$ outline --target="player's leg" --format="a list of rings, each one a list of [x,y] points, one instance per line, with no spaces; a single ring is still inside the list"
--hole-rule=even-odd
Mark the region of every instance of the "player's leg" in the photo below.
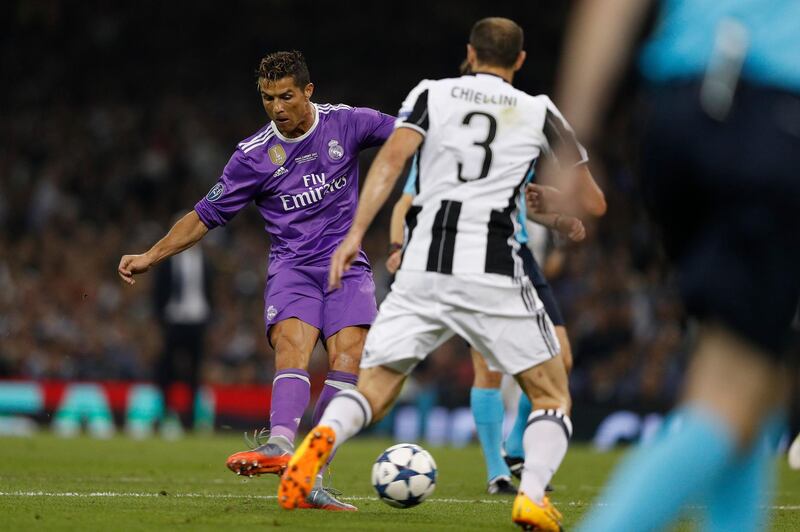
[[[310,380],[307,370],[310,357],[323,325],[323,279],[327,275],[326,268],[303,267],[287,269],[272,274],[268,280],[265,291],[265,321],[267,337],[275,351],[275,376],[273,380],[270,413],[270,437],[266,443],[249,452],[234,454],[228,458],[228,467],[239,474],[281,473],[293,450],[293,442],[298,426],[310,399]]]
[[[324,385],[316,404],[312,420],[312,426],[316,426],[335,394],[344,390],[355,390],[358,379],[358,365],[368,329],[364,327],[345,327],[327,339],[325,343],[328,352],[329,368]],[[338,511],[356,511],[356,507],[338,499],[331,487],[323,484],[326,469],[334,457],[336,451],[332,451],[325,464],[318,472],[314,486],[304,502],[300,503],[299,508],[313,508]]]
[[[515,375],[525,393],[536,407],[528,417],[528,424],[523,437],[525,458],[519,490],[512,509],[512,519],[517,525],[544,530],[560,530],[561,515],[545,495],[547,487],[564,458],[572,433],[572,426],[570,418],[571,402],[568,388],[566,371],[561,358],[557,356]]]
[[[565,367],[558,354],[560,349],[552,324],[543,309],[536,309],[536,296],[531,283],[527,279],[505,285],[497,278],[495,286],[455,286],[450,294],[453,304],[458,306],[443,314],[445,322],[484,356],[489,369],[514,375],[537,409],[532,413],[523,439],[526,459],[520,491],[513,505],[512,520],[524,527],[546,530],[560,530],[561,516],[545,496],[545,487],[563,458],[571,432],[571,422],[568,417],[571,405]],[[475,310],[476,300],[487,311],[482,313]]]
[[[687,376],[688,383],[682,407],[673,414],[674,421],[656,437],[653,442],[636,450],[615,473],[602,498],[605,506],[595,508],[585,519],[584,530],[660,529],[675,517],[686,501],[703,496],[719,481],[728,467],[737,467],[737,450],[749,447],[763,422],[765,413],[775,409],[782,379],[780,367],[761,350],[724,327],[706,325],[701,333],[695,355]],[[631,508],[647,508],[648,512],[634,512]]]
[[[757,440],[750,451],[732,461],[717,479],[708,499],[707,522],[703,529],[713,531],[747,531],[768,529],[769,498],[774,489],[775,473],[774,452],[782,435],[785,424],[783,415],[775,415],[767,420]]]
[[[312,424],[316,425],[331,399],[339,390],[354,389],[358,379],[358,373],[360,360],[368,330],[377,314],[372,275],[368,268],[355,266],[343,274],[340,288],[332,291],[326,287],[324,297],[322,331],[329,359],[329,371],[314,410]]]
[[[316,425],[331,399],[337,392],[344,390],[355,389],[358,380],[359,364],[368,330],[364,327],[345,327],[325,341],[328,353],[329,370],[322,390],[315,406],[311,424]]]
[[[526,393],[522,393],[518,402],[517,413],[514,424],[505,441],[505,460],[511,472],[515,477],[520,478],[524,462],[524,454],[523,437],[532,408],[530,401]],[[561,347],[560,355],[568,375],[571,371],[572,365],[572,354],[571,347],[565,326],[559,312],[556,319],[561,321],[561,326],[554,320],[555,333]],[[543,297],[544,303],[547,310],[547,300]],[[553,316],[552,312],[548,311],[548,316]]]
[[[282,478],[278,493],[278,501],[283,508],[290,509],[302,507],[302,503],[311,491],[317,475],[332,453],[347,440],[386,414],[399,393],[407,374],[385,367],[364,368],[361,372],[358,389],[341,391],[334,396],[322,416],[318,425],[312,429],[298,448]]]
[[[431,291],[427,285],[427,275],[421,274],[398,276],[392,291],[383,302],[380,312],[366,339],[357,390],[342,390],[334,396],[322,416],[318,425],[313,428],[292,458],[282,478],[278,493],[278,503],[286,509],[297,508],[311,490],[316,474],[334,450],[369,424],[382,418],[389,410],[399,392],[407,374],[430,352],[454,335],[443,326],[435,315],[437,305],[431,305]]]
[[[474,380],[470,395],[470,404],[487,471],[488,493],[493,494],[516,494],[516,489],[511,483],[510,472],[502,456],[503,422],[505,410],[500,389],[502,378],[502,373],[489,370],[482,356],[475,349],[470,348],[474,371]]]
[[[228,468],[238,474],[253,475],[269,473],[281,474],[293,452],[294,439],[301,419],[310,400],[310,379],[307,370],[310,357],[319,335],[319,329],[296,318],[289,318],[279,322],[269,329],[269,337],[276,354],[276,372],[273,380],[270,410],[270,433],[267,442],[253,450],[236,453],[230,456],[227,461]]]
[[[534,287],[539,298],[542,302],[546,312],[553,326],[561,348],[560,352],[567,374],[571,372],[573,358],[563,316],[550,286],[541,269],[529,248],[523,247],[520,252],[525,271]],[[528,417],[532,408],[527,394],[524,393],[520,395],[515,422],[504,444],[506,462],[513,475],[520,478],[524,461],[523,435],[527,426]]]
[[[272,398],[270,413],[270,442],[281,445],[292,446],[301,419],[310,399],[310,382],[307,370],[312,352],[319,337],[319,329],[297,318],[290,318],[276,324],[270,331],[270,340],[275,350],[276,375],[273,381]]]
[[[315,426],[332,397],[341,390],[354,388],[357,381],[360,361],[368,330],[377,315],[377,310],[374,293],[375,289],[371,271],[364,266],[354,266],[344,273],[339,289],[331,291],[326,286],[324,294],[322,331],[329,357],[329,371],[325,383],[314,410],[313,423]]]

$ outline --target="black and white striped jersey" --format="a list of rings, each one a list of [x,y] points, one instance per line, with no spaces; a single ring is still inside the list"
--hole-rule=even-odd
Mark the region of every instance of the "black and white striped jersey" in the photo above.
[[[498,76],[480,73],[456,78],[422,81],[410,93],[402,105],[395,127],[409,127],[425,137],[417,156],[416,194],[406,219],[407,239],[401,269],[407,271],[428,271],[459,275],[489,273],[518,278],[524,275],[522,262],[517,253],[524,240],[524,187],[533,178],[537,159],[544,154],[557,156],[560,164],[578,164],[587,161],[586,151],[576,140],[572,129],[547,96],[532,96],[515,88]]]

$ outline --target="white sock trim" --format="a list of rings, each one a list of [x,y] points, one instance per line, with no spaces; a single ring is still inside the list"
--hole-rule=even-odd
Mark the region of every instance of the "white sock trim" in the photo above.
[[[573,428],[571,420],[568,416],[559,409],[539,409],[531,412],[528,418],[527,426],[529,426],[533,423],[538,421],[549,420],[561,425],[565,432],[568,440],[572,438]]]
[[[304,375],[298,374],[289,373],[285,373],[277,376],[273,380],[273,384],[281,379],[288,378],[292,378],[301,380],[305,382],[310,385],[310,379]]]
[[[324,384],[340,390],[356,390],[356,385],[350,383],[329,379],[324,380]]]

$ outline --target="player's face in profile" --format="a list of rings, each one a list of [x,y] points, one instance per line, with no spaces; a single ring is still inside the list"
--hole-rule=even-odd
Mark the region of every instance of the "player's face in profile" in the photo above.
[[[297,131],[302,122],[309,112],[309,99],[313,90],[313,84],[308,84],[305,88],[297,87],[293,77],[289,76],[275,81],[269,81],[264,78],[259,78],[259,89],[265,111],[283,135],[290,137]]]

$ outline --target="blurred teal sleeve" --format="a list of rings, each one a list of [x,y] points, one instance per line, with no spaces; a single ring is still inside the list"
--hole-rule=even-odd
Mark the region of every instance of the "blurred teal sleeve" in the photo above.
[[[417,196],[417,189],[416,184],[418,173],[418,162],[417,157],[419,156],[415,154],[403,189],[403,193],[413,196]]]

